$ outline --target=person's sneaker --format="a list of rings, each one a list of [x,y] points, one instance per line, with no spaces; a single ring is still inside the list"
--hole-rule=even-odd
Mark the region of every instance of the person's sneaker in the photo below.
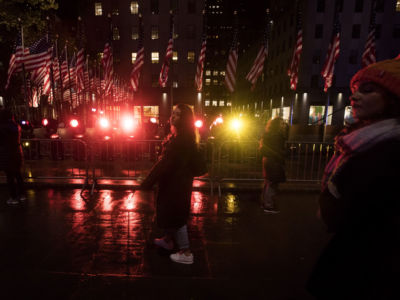
[[[193,264],[194,260],[194,257],[192,253],[189,254],[191,255],[187,255],[184,253],[178,252],[170,255],[171,260],[177,263],[186,264]]]
[[[19,201],[16,199],[11,197],[11,198],[8,199],[7,202],[8,205],[15,205],[19,204]]]
[[[169,251],[173,249],[173,242],[171,241],[167,242],[164,238],[156,239],[158,238],[154,239],[154,244],[157,246]]]
[[[277,210],[272,208],[265,208],[264,206],[263,210],[265,213],[270,214],[278,214],[280,211]]]

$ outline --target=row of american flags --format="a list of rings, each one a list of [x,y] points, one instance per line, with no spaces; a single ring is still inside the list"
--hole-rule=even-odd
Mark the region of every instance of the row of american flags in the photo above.
[[[80,103],[79,94],[94,93],[99,96],[107,96],[112,95],[114,99],[122,99],[131,93],[139,90],[140,77],[144,62],[145,51],[143,43],[143,31],[141,18],[139,18],[139,40],[136,58],[133,64],[128,87],[123,80],[114,76],[113,65],[113,51],[111,42],[106,42],[103,52],[101,63],[102,68],[97,66],[89,71],[88,55],[85,58],[85,50],[81,44],[78,51],[69,58],[66,44],[59,57],[55,51],[55,45],[49,41],[48,35],[44,36],[29,47],[23,47],[23,30],[18,34],[14,52],[10,58],[6,88],[7,89],[14,74],[24,71],[28,74],[26,78],[31,91],[29,102],[36,106],[38,95],[49,95],[50,104],[54,99],[54,93],[63,96],[66,90],[68,99],[74,107]],[[325,79],[324,92],[332,85],[335,64],[340,52],[340,26],[338,14],[338,8],[335,12],[332,36],[321,75]],[[291,89],[296,90],[298,82],[298,74],[303,44],[303,35],[300,10],[298,7],[296,21],[296,39],[291,62],[288,69],[288,73]],[[270,22],[267,12],[267,20],[261,45],[257,55],[246,77],[250,83],[253,90],[259,77],[263,72],[264,66],[268,56],[269,27]],[[236,22],[233,33],[233,40],[229,51],[225,75],[225,84],[228,91],[234,93],[236,84],[236,72],[238,60],[238,27]],[[363,66],[376,62],[375,39],[375,0],[372,4],[369,33],[362,57]],[[170,26],[170,34],[164,59],[160,72],[159,79],[159,87],[167,87],[168,74],[172,57],[174,44],[173,33],[173,17],[171,13]],[[203,76],[207,42],[206,34],[204,31],[198,59],[194,81],[198,92],[203,90]]]

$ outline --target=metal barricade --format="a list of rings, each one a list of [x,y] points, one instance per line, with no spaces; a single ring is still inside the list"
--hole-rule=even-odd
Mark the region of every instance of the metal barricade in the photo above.
[[[83,179],[83,189],[88,185],[89,175],[88,152],[87,142],[79,139],[40,139],[35,138],[31,139],[22,139],[21,141],[24,157],[24,167],[23,174],[27,180],[36,179]]]
[[[221,195],[221,183],[226,182],[252,182],[263,181],[262,164],[262,157],[259,151],[259,141],[251,141],[236,140],[232,141],[213,141],[215,155],[213,155],[211,170],[212,181],[218,183],[218,191]],[[318,183],[321,180],[325,166],[334,153],[334,148],[332,144],[328,143],[288,142],[287,142],[286,147],[287,150],[285,162],[285,169],[287,181],[305,181]]]
[[[89,146],[90,152],[89,156],[91,167],[90,167],[93,179],[92,192],[101,181],[106,183],[112,180],[128,180],[137,181],[146,176],[157,160],[161,150],[161,145],[162,141],[158,140],[97,140],[90,142]],[[213,190],[213,185],[210,177],[207,175],[200,177],[194,179],[198,181],[208,181]],[[207,145],[203,144],[200,146],[204,149],[206,157],[210,156],[207,153],[208,149]],[[198,186],[200,184],[194,183]]]
[[[286,164],[287,181],[297,181],[320,182],[325,167],[329,160],[334,154],[334,148],[332,143],[312,142],[287,142],[287,148],[289,153]]]

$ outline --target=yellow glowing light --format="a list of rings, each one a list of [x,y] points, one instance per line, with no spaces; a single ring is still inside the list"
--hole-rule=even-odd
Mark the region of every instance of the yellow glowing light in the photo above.
[[[30,143],[29,145],[29,142],[25,142],[24,145],[25,147],[29,147]]]
[[[236,131],[239,131],[242,127],[243,125],[241,120],[237,119],[233,119],[231,122],[231,128]]]

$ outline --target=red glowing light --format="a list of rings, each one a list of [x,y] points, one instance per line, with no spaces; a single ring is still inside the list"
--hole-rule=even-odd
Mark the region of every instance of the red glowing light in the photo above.
[[[44,118],[42,121],[42,125],[45,126],[49,125],[48,124],[48,119]]]
[[[104,139],[106,140],[110,140],[112,138],[109,136],[105,136]]]
[[[92,110],[91,108],[92,112],[96,112],[96,108],[92,108]]]
[[[133,130],[135,126],[134,121],[134,119],[130,116],[124,116],[122,120],[122,126],[123,130],[128,132]]]
[[[70,126],[75,128],[78,127],[79,124],[78,120],[74,119],[73,118],[70,122]]]
[[[203,121],[201,120],[196,120],[195,123],[195,127],[199,128],[203,127]]]
[[[57,134],[53,134],[49,137],[52,139],[58,139],[59,137],[59,135]]]
[[[100,126],[103,128],[108,128],[110,124],[109,123],[108,119],[104,118],[101,118],[99,122]]]

